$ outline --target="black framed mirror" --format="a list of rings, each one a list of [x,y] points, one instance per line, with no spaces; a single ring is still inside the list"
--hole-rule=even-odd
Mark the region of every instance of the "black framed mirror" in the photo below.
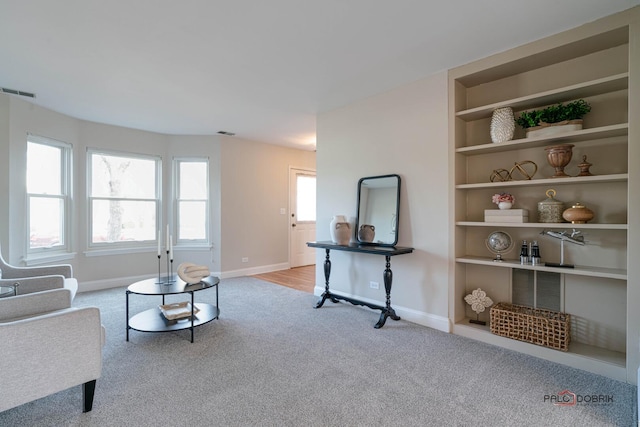
[[[358,243],[363,244],[381,246],[396,246],[398,239],[399,213],[401,177],[396,174],[384,175],[361,178],[358,183],[356,227],[355,233]]]

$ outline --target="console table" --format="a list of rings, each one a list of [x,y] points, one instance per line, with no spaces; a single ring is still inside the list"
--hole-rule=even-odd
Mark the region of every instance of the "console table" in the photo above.
[[[394,320],[400,320],[391,306],[392,273],[390,260],[392,256],[412,253],[415,248],[398,246],[392,247],[364,245],[355,243],[351,243],[348,245],[338,245],[330,241],[321,241],[317,242],[307,242],[308,247],[323,248],[326,252],[326,256],[324,264],[325,286],[325,290],[320,301],[316,304],[315,308],[321,308],[324,302],[328,299],[335,303],[339,300],[344,300],[356,305],[366,306],[373,309],[381,310],[381,314],[379,320],[373,327],[377,329],[383,327],[388,317]],[[329,282],[331,268],[330,251],[332,250],[344,251],[385,256],[386,262],[386,267],[383,274],[384,283],[386,294],[386,306],[381,306],[352,298],[335,294],[330,291]]]

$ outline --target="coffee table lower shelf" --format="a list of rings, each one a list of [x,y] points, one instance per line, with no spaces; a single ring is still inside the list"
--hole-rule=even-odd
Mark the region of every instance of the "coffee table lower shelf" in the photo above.
[[[165,318],[159,308],[152,308],[137,314],[130,318],[127,326],[131,329],[142,332],[167,332],[188,329],[200,326],[218,318],[220,313],[219,309],[211,304],[201,303],[195,303],[195,305],[200,311],[194,317],[192,325],[191,317],[175,320],[169,320]]]

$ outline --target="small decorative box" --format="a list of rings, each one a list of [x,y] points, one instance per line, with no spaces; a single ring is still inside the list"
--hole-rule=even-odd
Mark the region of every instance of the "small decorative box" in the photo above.
[[[529,214],[528,210],[524,209],[507,209],[503,210],[497,209],[486,209],[484,212],[484,221],[494,223],[504,222],[511,223],[524,223],[529,222]]]

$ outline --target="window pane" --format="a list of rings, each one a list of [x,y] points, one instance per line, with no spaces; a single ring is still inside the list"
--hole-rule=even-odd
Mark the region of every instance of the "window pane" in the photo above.
[[[91,196],[98,197],[137,198],[156,199],[156,161],[151,159],[132,158],[95,153],[91,155],[92,172],[91,187]]]
[[[45,248],[63,244],[63,239],[62,234],[63,230],[62,219],[64,216],[64,205],[63,200],[58,198],[38,197],[29,197],[30,243],[30,248]]]
[[[92,243],[156,240],[156,205],[154,201],[101,200],[93,200],[92,207]]]
[[[207,162],[179,162],[179,199],[207,199]]]
[[[62,194],[62,148],[36,143],[28,142],[27,147],[27,192],[32,193],[58,195]]]
[[[297,204],[296,209],[298,221],[316,221],[316,176],[311,176],[297,175],[297,191],[296,198]]]
[[[187,202],[179,202],[179,239],[206,240],[206,202],[202,201]]]

